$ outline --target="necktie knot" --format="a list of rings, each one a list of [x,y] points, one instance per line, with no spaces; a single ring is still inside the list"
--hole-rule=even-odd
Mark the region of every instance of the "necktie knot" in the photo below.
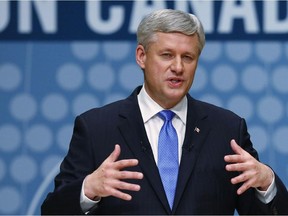
[[[158,113],[158,114],[163,120],[168,121],[172,120],[175,115],[175,113],[173,111],[169,110],[163,110]]]

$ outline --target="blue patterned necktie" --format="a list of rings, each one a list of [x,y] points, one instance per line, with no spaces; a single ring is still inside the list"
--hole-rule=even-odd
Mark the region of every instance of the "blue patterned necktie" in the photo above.
[[[177,133],[175,129],[172,124],[172,120],[175,114],[175,113],[169,110],[163,110],[157,114],[165,121],[161,129],[159,134],[158,149],[158,167],[163,185],[165,190],[168,201],[171,209],[172,209],[173,205],[176,186],[178,175],[178,170],[179,166],[178,161],[178,140]]]

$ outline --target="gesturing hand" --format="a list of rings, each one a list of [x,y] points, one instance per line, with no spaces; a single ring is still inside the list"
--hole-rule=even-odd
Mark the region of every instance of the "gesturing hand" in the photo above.
[[[226,165],[226,171],[237,171],[241,173],[239,175],[231,179],[231,183],[234,184],[243,183],[241,187],[237,190],[237,194],[242,194],[248,189],[252,187],[257,188],[260,190],[266,191],[271,183],[272,183],[274,174],[272,170],[267,166],[261,163],[252,156],[238,145],[235,140],[231,140],[231,144],[232,150],[236,153],[233,155],[225,155],[224,160],[230,164]]]
[[[143,174],[139,172],[125,171],[122,169],[135,166],[139,163],[137,159],[133,159],[121,160],[117,161],[121,151],[120,146],[116,143],[114,151],[110,155],[100,166],[100,167],[91,174],[87,176],[85,180],[84,191],[86,196],[91,199],[95,199],[97,197],[102,197],[113,196],[125,200],[130,200],[133,198],[128,194],[121,191],[121,190],[140,191],[140,185],[128,183],[122,180],[129,179],[143,179]]]

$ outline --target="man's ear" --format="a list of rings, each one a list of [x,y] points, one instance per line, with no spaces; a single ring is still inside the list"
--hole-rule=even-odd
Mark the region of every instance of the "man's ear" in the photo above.
[[[136,48],[136,61],[138,65],[139,65],[141,69],[145,69],[145,63],[146,55],[145,50],[143,46],[143,45],[138,44]]]

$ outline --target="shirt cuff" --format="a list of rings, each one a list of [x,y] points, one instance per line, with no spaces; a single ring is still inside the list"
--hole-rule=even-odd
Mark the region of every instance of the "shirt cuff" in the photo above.
[[[100,199],[96,201],[90,199],[85,195],[84,190],[84,186],[86,178],[85,178],[82,184],[82,186],[80,196],[80,204],[82,211],[86,214],[88,213],[90,209],[98,203],[100,202]]]
[[[277,191],[277,188],[275,182],[275,176],[273,172],[273,178],[272,182],[268,188],[267,191],[262,191],[256,188],[255,187],[256,191],[256,195],[259,200],[264,203],[267,204],[273,200],[276,195]]]

